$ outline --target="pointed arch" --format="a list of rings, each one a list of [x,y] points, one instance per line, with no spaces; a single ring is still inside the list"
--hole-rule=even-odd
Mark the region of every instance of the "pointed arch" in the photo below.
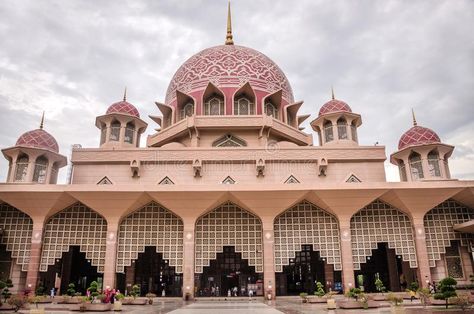
[[[114,183],[106,176],[105,175],[102,179],[97,182],[97,185],[111,185]]]
[[[177,112],[178,112],[176,121],[177,120],[181,120],[187,117],[188,117],[192,116],[196,114],[196,103],[195,99],[191,96],[178,90],[176,91],[177,99]]]
[[[404,261],[409,262],[410,268],[418,268],[412,224],[410,219],[405,213],[380,200],[376,200],[360,210],[352,216],[350,223],[354,270],[361,270],[361,264],[366,262],[366,258],[372,255],[372,250],[377,248],[377,243],[387,242],[390,249],[395,249],[396,254],[402,256]]]
[[[197,219],[195,230],[196,234],[195,239],[195,273],[202,273],[204,267],[209,266],[211,260],[216,258],[217,253],[222,253],[224,246],[235,246],[235,252],[242,253],[242,259],[248,260],[249,266],[254,266],[257,273],[263,272],[263,255],[262,232],[262,224],[260,218],[246,210],[241,208],[230,202],[226,202]]]
[[[157,184],[162,185],[174,185],[174,182],[167,176],[165,177]]]
[[[285,181],[284,183],[287,184],[293,184],[300,183],[300,182],[297,178],[292,175],[290,175]]]
[[[202,99],[202,115],[226,115],[226,105],[225,107],[226,100],[225,95],[220,89],[210,82],[209,82],[203,94]]]
[[[247,82],[234,93],[233,98],[233,115],[256,115],[256,96],[254,91],[249,82]]]
[[[358,183],[363,182],[353,173],[352,173],[346,178],[345,182],[350,183]]]
[[[322,258],[326,258],[328,264],[334,265],[334,270],[342,270],[340,243],[340,236],[338,220],[335,216],[309,202],[304,200],[277,216],[274,221],[275,253],[275,264],[276,272],[283,272],[283,266],[289,265],[290,259],[295,258],[296,252],[301,251],[303,245],[312,245],[314,251],[319,251]]]
[[[0,243],[6,246],[6,250],[11,253],[11,258],[15,260],[16,264],[20,266],[22,271],[27,271],[30,257],[33,228],[33,221],[31,217],[14,207],[6,203],[0,202],[0,229],[2,230],[2,234],[0,237]]]
[[[56,260],[61,258],[63,252],[68,252],[71,246],[79,246],[81,251],[85,253],[86,259],[90,260],[92,266],[96,266],[99,273],[103,273],[105,265],[106,238],[107,232],[107,223],[104,217],[88,207],[81,203],[77,202],[49,218],[44,227],[43,244],[41,255],[40,268],[40,272],[46,272],[49,266],[55,264]]]
[[[282,90],[280,89],[275,92],[264,97],[262,101],[262,114],[265,115],[273,116],[273,118],[281,120],[281,112],[282,94]]]
[[[243,147],[247,146],[247,145],[246,141],[242,139],[231,134],[227,134],[223,136],[222,136],[213,142],[212,145],[214,147]]]
[[[119,228],[118,236],[117,257],[116,272],[121,273],[125,273],[125,267],[131,266],[133,260],[138,259],[138,254],[145,252],[145,246],[155,246],[157,253],[162,253],[164,259],[168,260],[170,266],[175,267],[175,273],[183,273],[183,236],[184,226],[181,218],[166,208],[157,203],[152,201],[124,218],[121,222]]]
[[[448,199],[435,207],[425,214],[424,219],[423,218],[426,237],[426,243],[429,263],[430,267],[436,267],[436,261],[441,259],[442,255],[446,253],[446,248],[451,246],[451,241],[459,240],[461,245],[467,247],[469,251],[470,249],[469,241],[474,241],[474,234],[463,233],[455,231],[452,227],[456,224],[460,224],[474,219],[474,209],[470,208],[459,203],[452,199]]]

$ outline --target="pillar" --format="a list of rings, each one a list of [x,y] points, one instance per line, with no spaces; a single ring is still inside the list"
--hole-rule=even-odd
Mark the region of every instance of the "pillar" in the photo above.
[[[115,288],[116,270],[117,243],[118,221],[107,221],[107,234],[106,243],[105,262],[104,268],[103,287],[105,288],[109,287],[111,288]]]
[[[355,287],[355,282],[353,261],[352,252],[351,240],[350,219],[352,217],[339,217],[341,236],[341,254],[342,270],[342,274],[343,288],[344,292],[348,291],[351,288]]]
[[[43,229],[44,221],[40,220],[40,221],[33,219],[33,229],[31,242],[30,255],[26,279],[25,288],[34,292],[36,289],[39,277],[39,267],[41,258],[42,240]]]
[[[428,288],[428,282],[431,282],[431,275],[426,244],[426,238],[424,226],[423,221],[423,216],[419,216],[417,217],[413,217],[413,222],[415,239],[415,243],[418,265],[418,280],[421,287]]]
[[[189,293],[193,299],[195,292],[194,285],[194,271],[195,247],[194,243],[195,235],[195,223],[194,219],[189,218],[185,218],[183,222],[184,223],[183,242],[183,285],[182,289],[183,293],[183,298],[186,298],[186,294]]]
[[[276,282],[274,262],[274,235],[273,220],[268,220],[270,221],[263,220],[263,245],[264,279],[264,283],[263,290],[265,298],[267,298],[270,292],[273,300],[275,298],[276,290]]]

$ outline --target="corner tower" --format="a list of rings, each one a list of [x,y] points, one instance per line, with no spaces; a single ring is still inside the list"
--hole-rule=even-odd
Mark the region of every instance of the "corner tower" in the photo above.
[[[59,147],[57,142],[54,137],[43,129],[44,123],[44,112],[43,114],[39,128],[22,134],[18,139],[15,146],[1,150],[3,154],[9,163],[9,168],[6,183],[27,183],[50,184],[56,184],[59,169],[67,165],[67,158],[59,153]]]
[[[413,126],[401,136],[398,146],[398,150],[390,156],[391,163],[399,167],[400,181],[442,180],[446,180],[451,179],[449,168],[448,160],[454,150],[454,146],[449,145],[442,143],[438,135],[433,130],[418,125],[415,116],[414,112],[412,109]]]

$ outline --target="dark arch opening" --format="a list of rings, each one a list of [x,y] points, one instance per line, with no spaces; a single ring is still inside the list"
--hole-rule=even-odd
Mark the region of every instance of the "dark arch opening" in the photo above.
[[[217,254],[216,259],[210,261],[210,265],[204,268],[202,274],[195,274],[195,278],[196,296],[208,297],[217,296],[232,296],[248,296],[249,291],[252,290],[254,295],[263,296],[263,273],[255,273],[255,267],[249,265],[247,260],[242,258],[241,253],[235,252],[235,246],[224,246],[223,252]]]

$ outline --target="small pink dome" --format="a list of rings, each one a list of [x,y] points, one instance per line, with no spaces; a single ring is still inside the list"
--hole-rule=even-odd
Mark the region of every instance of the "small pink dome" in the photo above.
[[[411,128],[402,135],[399,141],[398,148],[400,150],[410,146],[415,146],[419,145],[437,143],[441,143],[439,136],[431,129],[419,126],[414,126]]]
[[[44,149],[55,152],[55,153],[59,153],[59,149],[58,144],[54,137],[50,134],[42,129],[37,129],[25,133],[20,136],[16,142],[16,146],[22,146],[27,147]]]
[[[115,103],[110,106],[109,107],[106,112],[106,114],[117,113],[129,115],[134,116],[138,118],[140,118],[140,116],[139,112],[135,106],[126,101],[121,101],[116,103]]]
[[[324,104],[321,108],[319,112],[319,116],[330,113],[337,112],[352,112],[352,111],[348,104],[342,101],[335,99],[333,99],[328,102]]]

